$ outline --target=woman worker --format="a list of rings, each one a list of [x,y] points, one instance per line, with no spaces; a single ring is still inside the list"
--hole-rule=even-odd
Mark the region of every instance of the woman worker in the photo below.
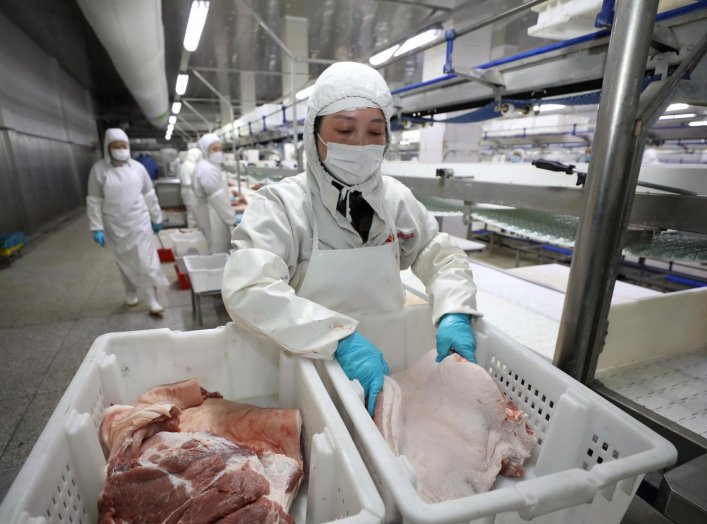
[[[228,184],[220,168],[223,161],[223,146],[217,135],[208,132],[199,139],[198,146],[203,155],[196,165],[192,175],[193,190],[196,198],[194,207],[197,225],[207,239],[211,253],[228,253],[231,241],[231,233],[236,221],[235,211],[230,207]]]
[[[404,185],[393,178],[381,176],[380,168],[390,137],[390,119],[394,109],[391,92],[379,72],[360,63],[339,62],[326,69],[318,79],[309,100],[303,135],[307,160],[304,173],[264,187],[252,199],[233,237],[233,250],[225,269],[222,285],[223,300],[234,321],[262,333],[293,353],[320,359],[336,357],[349,379],[357,379],[364,389],[370,414],[389,368],[380,350],[357,331],[357,315],[402,310],[405,301],[399,270],[410,267],[425,284],[432,301],[433,320],[437,326],[438,362],[453,352],[475,362],[476,344],[470,318],[478,314],[475,305],[475,286],[465,253],[451,244],[448,234],[439,233],[437,222]]]
[[[114,253],[126,291],[126,301],[129,306],[138,304],[138,288],[144,293],[151,315],[161,316],[164,309],[158,302],[155,287],[169,285],[161,269],[154,236],[161,229],[162,215],[150,177],[142,164],[130,158],[129,138],[120,128],[106,129],[103,147],[104,157],[93,165],[88,179],[87,213],[94,240],[101,246],[108,245]]]

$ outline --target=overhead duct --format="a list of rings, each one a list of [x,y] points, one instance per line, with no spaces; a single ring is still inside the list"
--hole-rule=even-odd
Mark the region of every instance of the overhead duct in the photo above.
[[[160,0],[77,0],[86,18],[111,58],[118,72],[149,122],[159,128],[165,128],[169,114],[167,85],[164,52],[164,35]]]

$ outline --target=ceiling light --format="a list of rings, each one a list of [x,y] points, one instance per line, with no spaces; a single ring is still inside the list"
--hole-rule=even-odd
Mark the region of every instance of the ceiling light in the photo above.
[[[209,1],[195,0],[192,3],[184,39],[183,43],[184,47],[187,51],[192,52],[196,50],[204,27],[209,7]]]
[[[664,115],[660,117],[659,116],[659,120],[670,120],[675,119],[692,118],[698,115],[695,114],[697,113],[687,113],[685,114]]]
[[[534,111],[537,112],[544,112],[558,110],[563,109],[567,106],[562,104],[557,104],[547,103],[549,104],[535,105],[534,107]]]
[[[308,87],[301,90],[297,92],[295,96],[297,100],[303,100],[309,97],[314,89],[314,85],[312,85]]]
[[[703,126],[707,126],[707,120],[704,120],[700,121],[694,121],[687,124],[692,127]]]
[[[673,103],[668,106],[666,110],[667,111],[683,110],[688,108],[689,106],[688,104],[682,103]]]
[[[179,74],[176,82],[175,91],[177,95],[183,95],[186,91],[187,86],[189,78],[189,74]]]
[[[174,124],[176,123],[177,117],[175,115],[171,115],[168,120],[169,124]]]
[[[181,109],[181,102],[174,102],[172,105],[172,113],[176,114],[174,115],[179,114],[179,113]]]
[[[389,60],[393,55],[401,46],[397,44],[389,48],[376,54],[369,58],[369,62],[372,66],[376,66],[381,64]]]
[[[437,39],[441,31],[438,29],[431,29],[412,37],[407,40],[394,52],[394,56],[398,56],[425,45]]]

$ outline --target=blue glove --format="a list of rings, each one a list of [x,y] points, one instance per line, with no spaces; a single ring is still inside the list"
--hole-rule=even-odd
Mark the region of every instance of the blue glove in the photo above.
[[[97,231],[93,231],[93,240],[101,246],[105,246],[105,236],[103,231],[101,230],[95,230]]]
[[[154,223],[153,221],[152,225],[152,229],[155,234],[157,234],[161,229],[161,223]]]
[[[477,363],[475,352],[476,350],[476,341],[471,324],[471,316],[467,314],[451,313],[442,316],[437,328],[436,341],[438,355],[435,361],[440,362],[453,352],[458,354],[473,363]]]
[[[373,344],[357,331],[339,341],[335,355],[347,377],[351,380],[357,379],[362,386],[367,400],[367,406],[369,413],[373,416],[376,400],[383,387],[384,375],[389,374],[389,369],[381,352]]]

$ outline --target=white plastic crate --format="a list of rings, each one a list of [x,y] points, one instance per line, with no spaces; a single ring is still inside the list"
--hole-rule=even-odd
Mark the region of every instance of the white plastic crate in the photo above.
[[[442,523],[463,522],[504,524],[526,522],[619,524],[644,474],[673,464],[678,456],[673,445],[556,368],[543,358],[521,345],[480,319],[476,325],[478,363],[489,371],[508,398],[514,400],[525,413],[538,438],[538,445],[527,463],[525,476],[519,480],[499,477],[493,491],[464,498],[437,503],[427,503],[418,496],[414,483],[415,476],[406,459],[395,456],[368,414],[360,398],[361,388],[348,380],[336,361],[317,362],[320,373],[355,441],[385,501],[387,522]],[[364,318],[358,328],[384,352],[392,373],[404,369],[436,344],[429,305],[409,306],[405,312]]]
[[[171,233],[171,240],[175,254],[175,256],[181,257],[189,255],[208,255],[209,251],[207,242],[202,232],[198,230],[192,231],[179,231]]]
[[[381,523],[384,513],[383,503],[341,419],[322,384],[311,360],[289,356],[270,342],[243,331],[231,323],[218,329],[189,332],[176,332],[165,329],[106,334],[96,340],[66,391],[0,507],[0,522],[30,524],[89,524],[97,521],[97,502],[104,483],[105,461],[99,442],[98,429],[103,412],[110,403],[128,403],[153,386],[195,377],[209,391],[217,391],[230,400],[250,402],[265,407],[299,408],[302,414],[305,479],[290,512],[299,524],[328,522],[338,519],[343,523]]]
[[[214,255],[200,256],[196,255],[183,257],[184,262],[190,281],[192,289],[195,293],[209,291],[220,290],[222,278],[225,266],[228,259],[228,255],[223,253],[213,254]]]

